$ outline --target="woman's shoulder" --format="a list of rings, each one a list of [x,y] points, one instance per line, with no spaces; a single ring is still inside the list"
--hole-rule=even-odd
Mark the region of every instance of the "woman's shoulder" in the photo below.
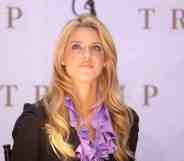
[[[132,107],[128,107],[128,113],[130,121],[130,128],[128,141],[128,145],[133,154],[134,156],[135,154],[138,140],[139,126],[139,116],[137,112]]]
[[[132,125],[139,122],[139,116],[135,109],[130,106],[127,106],[128,114],[130,122]]]
[[[29,115],[35,118],[36,119],[44,119],[46,116],[44,105],[43,100],[40,100],[34,103],[25,103],[23,107],[23,110],[22,115]]]
[[[44,107],[42,102],[41,100],[34,103],[24,103],[23,107],[23,111],[22,112],[17,119],[14,125],[13,132],[12,131],[13,138],[16,134],[16,133],[19,129],[24,130],[28,130],[28,131],[32,129],[32,130],[40,128],[44,123],[46,119],[46,115]]]
[[[33,119],[40,120],[40,121],[44,119],[45,119],[46,115],[44,106],[43,101],[44,100],[39,100],[39,101],[32,103],[24,103],[23,108],[23,110],[19,118],[26,117],[32,117]]]
[[[40,100],[39,102],[31,103],[26,103],[24,104],[22,113],[20,114],[15,123],[12,131],[13,143],[11,154],[12,161],[27,161],[27,160],[29,156],[29,160],[35,161],[40,157],[49,158],[47,159],[39,159],[42,160],[49,160],[50,158],[50,150],[47,150],[47,146],[49,148],[51,147],[46,145],[48,145],[47,138],[45,131],[45,123],[46,119],[44,109],[44,107]],[[52,161],[57,160],[55,159],[51,159]]]

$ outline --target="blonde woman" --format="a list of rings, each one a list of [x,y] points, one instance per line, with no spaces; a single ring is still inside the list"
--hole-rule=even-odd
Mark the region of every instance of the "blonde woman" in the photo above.
[[[12,151],[12,161],[62,161],[66,160],[75,161],[131,161],[135,160],[135,154],[138,137],[138,124],[139,118],[135,111],[127,106],[121,101],[120,94],[120,88],[117,76],[117,55],[113,41],[110,34],[102,22],[95,17],[89,14],[83,14],[72,20],[66,24],[62,33],[59,37],[54,56],[53,71],[53,78],[50,84],[48,92],[43,99],[34,104],[25,103],[23,112],[16,122],[13,132],[14,145]]]

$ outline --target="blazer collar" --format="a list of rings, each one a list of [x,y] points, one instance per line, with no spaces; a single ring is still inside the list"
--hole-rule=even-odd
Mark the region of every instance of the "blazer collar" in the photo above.
[[[69,144],[74,146],[74,150],[77,148],[80,143],[80,140],[77,133],[76,129],[74,127],[70,126],[70,134],[68,142]]]

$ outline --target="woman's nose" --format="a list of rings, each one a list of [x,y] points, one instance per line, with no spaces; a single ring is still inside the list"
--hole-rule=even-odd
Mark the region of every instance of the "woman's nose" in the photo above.
[[[89,59],[91,55],[91,53],[89,52],[91,52],[88,47],[86,47],[83,54],[85,58],[85,59]]]

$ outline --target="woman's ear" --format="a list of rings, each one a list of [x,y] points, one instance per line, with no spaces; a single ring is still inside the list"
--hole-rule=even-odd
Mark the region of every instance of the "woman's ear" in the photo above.
[[[63,66],[65,66],[64,61],[62,61],[61,64]]]
[[[64,56],[62,56],[61,61],[61,65],[64,66],[65,66],[64,60]]]

